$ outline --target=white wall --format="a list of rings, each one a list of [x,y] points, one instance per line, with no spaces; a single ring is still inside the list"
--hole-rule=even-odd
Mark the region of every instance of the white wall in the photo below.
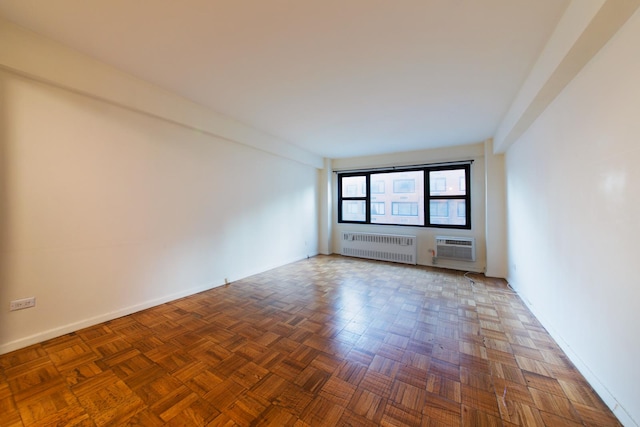
[[[100,97],[82,94],[0,69],[0,245],[0,354],[58,335],[169,300],[223,284],[225,277],[232,281],[318,253],[318,175],[316,167],[241,144],[172,121],[103,101]],[[10,300],[36,296],[37,307],[10,313]],[[115,82],[96,77],[95,85],[109,85]],[[166,110],[176,107],[167,100]]]
[[[340,233],[344,231],[369,232],[392,234],[414,235],[418,237],[417,260],[418,265],[433,265],[430,249],[435,249],[435,236],[439,235],[454,236],[465,236],[476,237],[476,262],[465,262],[441,259],[437,260],[437,266],[442,267],[468,271],[483,272],[486,267],[485,232],[485,180],[484,143],[469,145],[404,153],[354,158],[336,159],[332,160],[332,166],[335,171],[354,169],[422,164],[453,161],[474,160],[471,169],[471,194],[472,226],[471,230],[465,230],[403,226],[343,224],[337,222],[337,203],[333,202],[333,253],[341,253]],[[337,179],[334,173],[333,182],[333,188],[334,200],[337,196]]]
[[[319,242],[318,249],[320,254],[328,255],[332,253],[332,209],[333,203],[332,180],[333,173],[331,167],[331,159],[324,159],[324,169],[318,171],[319,179],[319,194],[320,198],[319,203],[319,217],[320,221],[319,228]]]
[[[640,342],[638,338],[640,282],[636,266],[640,236],[640,86],[638,78],[640,74],[640,13],[636,12],[625,25],[560,94],[521,137],[510,147],[506,154],[509,280],[591,383],[625,425],[638,425],[640,421],[640,369]]]
[[[298,147],[211,110],[155,85],[132,76],[106,64],[97,61],[65,46],[9,22],[0,17],[0,67],[79,93],[136,111],[181,124],[215,136],[240,143],[321,169],[323,165],[323,159]]]
[[[490,277],[506,278],[507,272],[506,229],[506,207],[505,203],[506,191],[504,160],[504,155],[494,153],[492,140],[487,140],[484,145],[485,155],[485,183],[486,189],[485,193],[486,213],[485,217],[486,253],[486,269],[485,274]]]

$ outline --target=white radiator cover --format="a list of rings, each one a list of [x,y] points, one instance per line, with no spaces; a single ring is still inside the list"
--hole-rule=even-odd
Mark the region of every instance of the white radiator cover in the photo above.
[[[435,254],[436,258],[441,258],[472,262],[476,260],[475,238],[471,237],[435,236],[436,246],[436,250]]]
[[[414,265],[417,264],[417,240],[416,236],[353,232],[342,232],[341,245],[341,254],[347,256],[410,264]]]

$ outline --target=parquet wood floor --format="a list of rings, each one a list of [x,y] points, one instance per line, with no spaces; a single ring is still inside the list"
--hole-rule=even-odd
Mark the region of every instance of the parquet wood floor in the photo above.
[[[615,426],[620,424],[516,295],[503,282],[474,275],[474,286],[461,273],[333,256],[318,256],[220,287],[0,356],[0,426],[66,425],[91,426],[139,425],[144,426],[378,426]]]

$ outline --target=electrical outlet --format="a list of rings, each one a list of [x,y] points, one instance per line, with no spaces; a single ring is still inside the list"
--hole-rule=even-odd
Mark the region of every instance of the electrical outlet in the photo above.
[[[10,302],[10,311],[22,310],[23,309],[34,307],[36,304],[36,298],[34,297],[29,297],[31,298],[26,298],[22,299],[14,300]]]

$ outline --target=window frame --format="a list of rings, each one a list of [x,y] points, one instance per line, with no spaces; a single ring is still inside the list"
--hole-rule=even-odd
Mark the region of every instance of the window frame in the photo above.
[[[370,176],[359,173],[345,173],[338,175],[338,222],[345,223],[366,224],[371,223],[371,210],[369,206],[371,198],[370,180]],[[342,178],[347,177],[351,177],[353,176],[365,176],[365,196],[342,196]],[[342,220],[342,207],[344,201],[365,201],[365,221],[349,220]]]
[[[353,171],[337,171],[337,179],[338,223],[410,227],[431,228],[462,229],[468,230],[472,229],[471,207],[471,169],[472,161],[463,161],[447,164],[436,164],[415,166],[372,169]],[[423,191],[424,225],[410,224],[395,224],[371,222],[371,175],[383,173],[404,172],[412,171],[423,171],[424,178]],[[431,195],[430,172],[453,170],[463,169],[465,173],[464,179],[465,185],[464,194],[452,195]],[[465,224],[439,224],[431,222],[431,201],[441,201],[457,200],[465,200]],[[356,197],[342,196],[342,177],[364,176],[366,189],[364,197]],[[342,206],[344,201],[356,201],[365,201],[365,220],[361,221],[343,220],[342,215]]]

